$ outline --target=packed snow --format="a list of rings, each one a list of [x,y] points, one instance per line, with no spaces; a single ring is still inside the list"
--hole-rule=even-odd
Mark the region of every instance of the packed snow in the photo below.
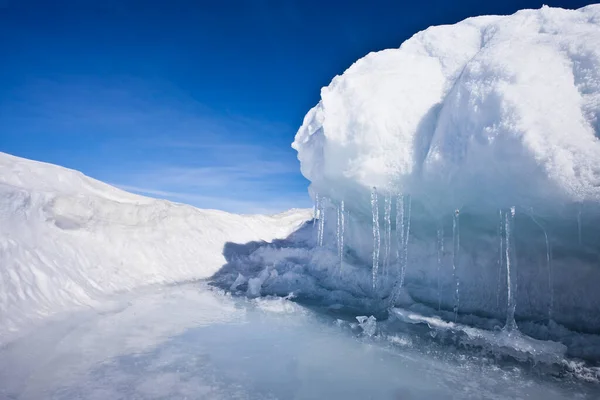
[[[310,210],[292,210],[275,216],[253,215],[237,215],[214,210],[202,210],[186,205],[148,198],[128,193],[85,176],[79,172],[48,164],[23,159],[0,153],[0,271],[0,345],[24,329],[34,326],[39,319],[60,312],[83,306],[94,306],[112,294],[148,285],[176,283],[210,277],[225,263],[224,248],[227,242],[271,241],[276,238],[284,238],[297,229],[311,216]]]
[[[550,203],[600,201],[600,14],[600,6],[593,5],[575,11],[546,7],[536,10],[522,10],[511,16],[491,16],[471,18],[454,25],[432,27],[415,35],[399,48],[372,53],[358,61],[321,91],[321,101],[306,116],[293,144],[298,153],[303,174],[310,180],[314,191],[333,199],[350,199],[355,191],[365,197],[372,186],[383,192],[412,193],[429,207],[451,210],[462,207],[503,209],[515,205],[547,207]]]

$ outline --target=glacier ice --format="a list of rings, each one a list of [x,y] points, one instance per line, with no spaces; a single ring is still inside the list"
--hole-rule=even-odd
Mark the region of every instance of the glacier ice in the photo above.
[[[365,335],[367,336],[371,336],[375,335],[377,326],[375,317],[371,315],[372,316],[366,317],[368,316],[357,316],[356,318]]]
[[[229,288],[230,291],[236,291],[239,286],[247,282],[246,278],[241,274],[238,274],[237,278],[235,280],[231,285]]]
[[[508,325],[521,321],[555,321],[576,331],[600,333],[600,295],[596,289],[600,274],[600,46],[600,4],[573,10],[545,7],[535,10],[523,10],[509,16],[473,17],[453,25],[431,27],[413,36],[398,48],[371,53],[359,60],[321,90],[321,101],[307,113],[294,141],[303,174],[311,183],[310,192],[318,192],[335,203],[344,200],[353,225],[345,241],[351,272],[371,267],[375,298],[388,298],[392,304],[410,300],[460,314],[477,314],[508,321]],[[398,269],[386,268],[388,249],[388,204],[377,199],[397,198],[391,233],[397,238],[389,250]],[[440,241],[453,241],[452,251],[440,251]],[[379,272],[381,235],[385,277]],[[413,209],[411,218],[406,217],[408,198]],[[411,223],[409,253],[408,236],[407,223]],[[504,220],[498,225],[499,209]]]

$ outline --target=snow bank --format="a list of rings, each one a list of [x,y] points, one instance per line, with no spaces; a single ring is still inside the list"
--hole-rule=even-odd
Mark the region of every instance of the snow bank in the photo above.
[[[274,216],[252,215],[236,215],[214,210],[201,210],[190,206],[152,199],[128,193],[87,177],[78,172],[53,165],[31,161],[0,153],[0,344],[41,317],[77,306],[93,305],[105,295],[152,284],[179,282],[209,277],[226,262],[223,253],[226,242],[270,241],[276,238],[284,238],[301,226],[311,216],[308,210],[294,210]]]
[[[574,330],[600,333],[600,292],[596,289],[600,278],[600,47],[600,5],[592,5],[575,11],[544,7],[538,10],[522,10],[511,16],[491,16],[471,18],[454,25],[432,27],[413,36],[400,47],[366,55],[321,90],[321,101],[307,114],[292,146],[297,150],[302,172],[311,182],[311,193],[320,203],[318,214],[324,218],[325,242],[321,252],[342,253],[342,269],[349,263],[354,269],[352,292],[372,269],[378,299],[389,299],[394,284],[403,283],[404,292],[398,294],[429,306],[506,320],[508,305],[508,262],[511,266],[511,294],[518,321],[556,321]],[[345,232],[337,222],[344,201]],[[507,234],[507,218],[514,206],[516,215]],[[322,257],[317,263],[335,265],[336,257]]]
[[[383,192],[414,194],[429,207],[451,210],[458,208],[504,208],[516,205],[545,208],[550,203],[600,201],[600,5],[593,5],[575,11],[544,7],[539,10],[524,10],[505,17],[491,16],[470,18],[455,25],[432,27],[415,35],[400,47],[367,55],[321,90],[321,101],[306,116],[292,146],[297,150],[303,173],[312,183],[312,190],[333,199],[351,198],[355,193],[364,198],[373,185]]]

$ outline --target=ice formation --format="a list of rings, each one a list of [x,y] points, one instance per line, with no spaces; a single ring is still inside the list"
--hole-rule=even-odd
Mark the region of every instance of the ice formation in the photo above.
[[[377,327],[376,322],[376,318],[373,316],[357,316],[356,318],[360,327],[363,329],[364,334],[368,336],[372,336],[375,335]]]
[[[454,25],[432,27],[413,36],[398,48],[367,54],[321,90],[321,101],[308,112],[294,140],[303,175],[311,181],[311,190],[338,203],[344,200],[353,228],[344,242],[356,268],[372,269],[373,299],[388,299],[393,303],[408,299],[459,314],[475,313],[505,320],[509,330],[517,327],[519,321],[553,320],[578,331],[600,332],[600,296],[596,290],[600,277],[600,63],[600,4],[574,10],[543,7],[537,10],[523,10],[509,16],[489,16],[470,18]],[[443,251],[444,241],[452,242],[452,251]],[[388,199],[396,199],[395,211],[390,210]]]
[[[321,102],[309,111],[294,141],[303,173],[311,182],[314,210],[295,210],[276,216],[239,216],[140,197],[117,190],[73,171],[0,154],[0,343],[33,319],[78,305],[89,306],[102,296],[152,283],[171,283],[210,277],[212,284],[248,297],[278,295],[371,317],[359,320],[366,334],[376,334],[387,315],[396,314],[412,325],[428,324],[441,331],[464,332],[472,341],[519,347],[518,352],[564,354],[600,360],[600,291],[600,94],[600,5],[574,10],[547,8],[521,11],[513,15],[470,18],[455,25],[428,28],[399,47],[367,55],[321,91]],[[544,342],[553,340],[566,346],[528,340],[518,330]],[[303,224],[313,213],[313,224]]]

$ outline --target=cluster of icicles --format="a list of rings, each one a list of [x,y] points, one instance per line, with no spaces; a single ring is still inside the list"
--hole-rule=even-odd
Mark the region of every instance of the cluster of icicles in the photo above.
[[[412,200],[410,194],[384,195],[383,232],[380,225],[380,202],[377,189],[373,188],[371,192],[372,225],[373,233],[372,268],[372,289],[377,291],[378,281],[381,276],[389,276],[391,267],[396,267],[396,277],[389,298],[389,306],[394,305],[405,283],[405,277],[408,263],[409,240],[411,224],[411,206]],[[515,296],[517,284],[514,256],[513,230],[516,210],[514,206],[504,210],[499,210],[498,218],[499,256],[498,261],[499,267],[497,300],[499,303],[501,288],[500,279],[502,270],[506,269],[507,312],[506,319],[506,330],[516,330],[515,314],[516,304]],[[457,272],[460,254],[460,210],[456,209],[453,214],[452,233],[452,272],[454,284],[453,309],[455,322],[459,313],[460,299],[460,280]],[[343,266],[344,258],[344,239],[347,219],[349,215],[343,200],[335,206],[337,213],[336,235],[340,271]],[[333,205],[328,199],[317,194],[315,198],[314,213],[315,226],[317,227],[317,245],[322,247],[324,243],[325,219],[326,203]],[[440,277],[444,262],[444,229],[440,221],[437,231],[437,273],[438,309],[441,309],[441,286]],[[549,318],[552,318],[553,298],[550,250],[546,231],[530,213],[530,218],[543,230],[546,241],[550,294]],[[395,239],[396,252],[395,257],[396,262],[392,265],[392,239]],[[395,210],[395,238],[392,237],[392,218]]]

